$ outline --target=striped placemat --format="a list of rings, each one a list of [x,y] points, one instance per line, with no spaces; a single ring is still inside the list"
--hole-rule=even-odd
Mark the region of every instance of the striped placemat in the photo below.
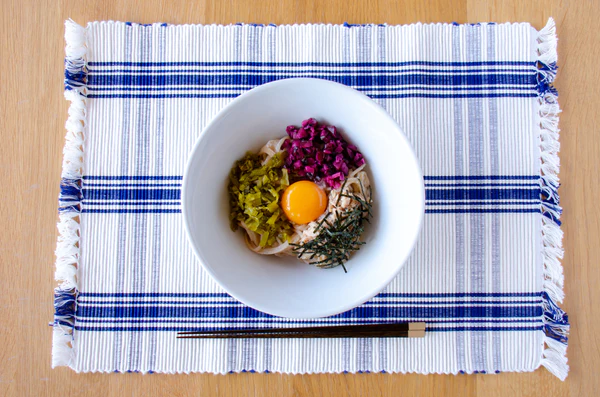
[[[532,371],[542,365],[564,380],[566,373],[567,316],[555,305],[562,300],[561,233],[559,228],[557,94],[551,85],[556,71],[556,38],[553,20],[539,32],[528,24],[340,25],[252,25],[210,26],[95,22],[82,27],[69,20],[66,25],[66,98],[71,101],[61,183],[57,278],[61,283],[55,294],[53,365],[68,365],[76,371],[206,372],[270,371],[292,373],[343,372],[492,373],[502,371]],[[410,260],[385,291],[360,307],[337,316],[311,320],[276,318],[246,307],[226,294],[199,266],[186,240],[180,210],[181,179],[188,154],[202,129],[225,104],[248,89],[270,81],[293,77],[315,77],[341,82],[369,95],[397,120],[414,147],[426,178],[426,212],[422,236]],[[424,339],[258,340],[176,341],[174,332],[182,330],[321,324],[356,324],[388,321],[427,321],[429,331]]]

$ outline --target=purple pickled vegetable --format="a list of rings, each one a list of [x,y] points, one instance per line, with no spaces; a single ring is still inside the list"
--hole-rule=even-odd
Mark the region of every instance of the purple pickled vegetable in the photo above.
[[[335,189],[339,188],[345,178],[345,176],[342,172],[338,172],[336,173],[328,176],[324,178],[324,181],[331,187]]]
[[[345,164],[347,163],[342,163],[340,169],[344,175],[348,175],[349,171],[349,169],[347,165]]]
[[[335,126],[331,126],[319,124],[313,117],[303,121],[300,128],[292,125],[286,127],[286,132],[291,139],[284,142],[283,149],[288,150],[284,163],[293,176],[318,181],[322,180],[329,186],[333,188],[339,188],[350,170],[362,166],[365,162],[363,155],[359,152],[357,147],[347,143]]]

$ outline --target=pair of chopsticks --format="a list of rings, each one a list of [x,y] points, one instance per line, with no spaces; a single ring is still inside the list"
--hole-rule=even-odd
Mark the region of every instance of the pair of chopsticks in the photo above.
[[[275,328],[209,331],[194,331],[180,332],[176,335],[178,339],[233,339],[266,338],[282,339],[291,338],[385,338],[410,338],[425,337],[426,322],[413,322],[411,323],[378,324],[337,326],[302,327],[290,328]]]

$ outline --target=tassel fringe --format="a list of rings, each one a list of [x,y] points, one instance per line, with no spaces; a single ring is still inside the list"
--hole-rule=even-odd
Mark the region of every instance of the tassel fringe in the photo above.
[[[56,251],[56,265],[55,278],[60,284],[55,290],[54,305],[55,309],[53,329],[52,367],[71,365],[74,357],[73,338],[78,288],[77,281],[77,271],[80,255],[80,231],[79,216],[81,211],[84,139],[84,133],[86,122],[87,70],[86,59],[86,29],[69,19],[65,24],[66,55],[65,62],[65,98],[70,101],[69,116],[65,126],[67,130],[63,155],[62,175],[59,203],[58,239]]]
[[[564,279],[561,261],[564,253],[562,245],[563,232],[560,227],[560,217],[562,213],[558,195],[559,181],[558,175],[560,164],[558,153],[560,149],[558,124],[560,109],[558,103],[558,93],[552,84],[556,76],[557,68],[557,40],[555,22],[551,17],[546,26],[538,32],[537,85],[538,92],[541,163],[540,187],[542,192],[542,232],[544,275],[543,287],[544,329],[545,334],[544,339],[545,348],[540,363],[561,380],[565,380],[569,369],[566,355],[569,326],[568,315],[557,306],[564,298]]]

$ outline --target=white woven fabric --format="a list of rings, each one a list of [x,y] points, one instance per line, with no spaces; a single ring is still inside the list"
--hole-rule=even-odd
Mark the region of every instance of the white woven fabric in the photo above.
[[[560,208],[558,204],[558,141],[556,92],[551,85],[556,69],[556,39],[552,20],[540,33],[527,24],[426,25],[394,26],[380,25],[208,26],[95,22],[82,27],[67,21],[66,96],[71,102],[61,190],[57,278],[63,284],[56,290],[53,365],[68,365],[76,371],[207,372],[267,371],[293,373],[378,371],[432,373],[531,371],[543,364],[563,380],[567,375],[566,350],[567,316],[553,303],[562,301]],[[189,150],[212,117],[234,97],[255,86],[276,79],[302,76],[330,79],[353,87],[372,97],[396,119],[414,147],[425,175],[427,204],[422,236],[410,260],[383,293],[359,308],[331,318],[308,320],[274,318],[246,307],[223,292],[198,264],[185,237],[179,203],[181,179]],[[344,324],[425,320],[429,329],[424,339],[252,340],[176,341],[175,331],[205,328]]]

